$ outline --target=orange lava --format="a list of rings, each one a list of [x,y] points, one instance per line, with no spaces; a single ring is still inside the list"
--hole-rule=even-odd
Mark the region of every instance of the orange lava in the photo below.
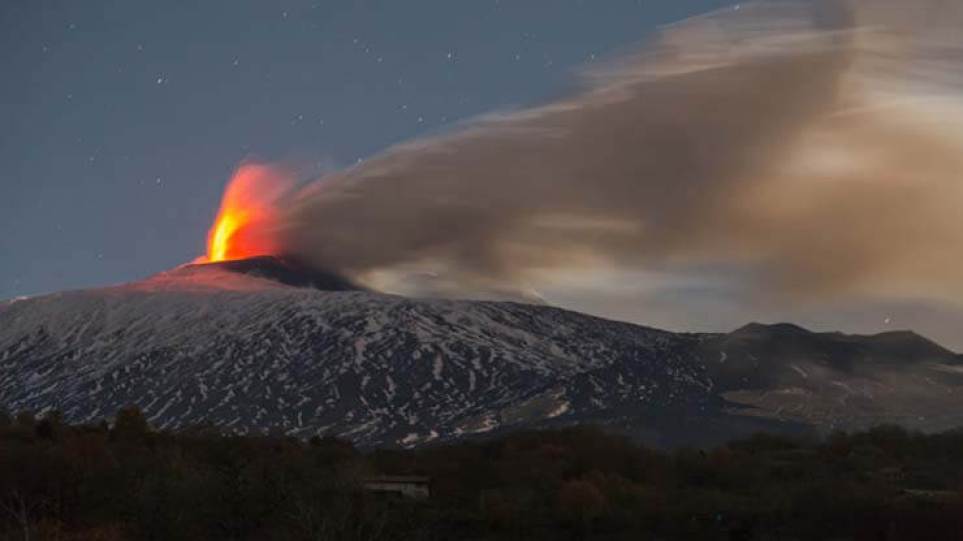
[[[277,239],[277,218],[276,201],[291,188],[291,180],[281,172],[269,166],[249,163],[239,167],[226,188],[217,217],[208,235],[208,246],[206,258],[200,258],[199,261],[214,262],[245,258],[260,255],[277,254],[279,246]]]

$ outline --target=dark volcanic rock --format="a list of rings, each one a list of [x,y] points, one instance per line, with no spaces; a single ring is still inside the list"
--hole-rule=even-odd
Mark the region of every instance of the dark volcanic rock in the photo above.
[[[268,256],[258,256],[252,258],[194,265],[187,265],[187,269],[194,267],[205,267],[215,269],[222,269],[230,272],[263,278],[293,287],[303,287],[312,288],[324,291],[360,291],[365,289],[346,278],[337,274],[314,269],[290,257]]]

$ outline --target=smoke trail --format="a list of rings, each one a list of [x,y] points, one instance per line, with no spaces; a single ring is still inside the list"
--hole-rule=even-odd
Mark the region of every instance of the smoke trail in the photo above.
[[[737,267],[753,278],[754,293],[764,297],[816,297],[839,293],[940,298],[963,302],[963,181],[963,102],[956,74],[962,72],[963,17],[958,2],[903,2],[881,0],[847,5],[840,2],[752,3],[671,25],[644,51],[594,75],[591,87],[580,95],[530,110],[482,119],[455,133],[401,145],[358,166],[317,180],[287,201],[278,225],[285,249],[320,266],[374,281],[423,269],[441,277],[427,286],[437,292],[495,291],[538,281],[564,269],[606,267],[638,269]]]

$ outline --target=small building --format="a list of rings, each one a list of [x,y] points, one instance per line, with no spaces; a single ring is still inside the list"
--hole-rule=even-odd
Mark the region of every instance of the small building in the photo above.
[[[389,496],[394,496],[415,499],[427,499],[430,495],[430,478],[425,476],[390,476],[389,475],[365,478],[362,483],[364,490],[372,493]]]
[[[896,484],[901,483],[906,480],[906,472],[902,467],[896,466],[879,469],[876,473],[876,477],[880,480],[887,482]]]
[[[933,503],[940,503],[947,504],[960,501],[961,496],[960,492],[955,490],[912,489],[903,489],[902,494],[907,497],[916,500],[921,500]]]

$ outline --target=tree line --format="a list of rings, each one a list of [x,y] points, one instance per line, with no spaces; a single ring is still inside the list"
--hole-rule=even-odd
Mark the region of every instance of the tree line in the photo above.
[[[961,539],[963,528],[963,430],[927,435],[888,425],[857,433],[836,432],[818,441],[760,434],[711,449],[655,450],[595,427],[511,433],[492,438],[409,450],[385,449],[361,452],[346,441],[330,437],[305,440],[276,435],[237,436],[205,424],[172,431],[153,431],[140,410],[131,407],[120,410],[111,423],[69,425],[58,412],[10,415],[0,412],[0,539],[48,540],[207,539],[257,540],[532,539]],[[388,497],[364,490],[364,480],[380,474],[429,476],[432,496],[422,501]]]

